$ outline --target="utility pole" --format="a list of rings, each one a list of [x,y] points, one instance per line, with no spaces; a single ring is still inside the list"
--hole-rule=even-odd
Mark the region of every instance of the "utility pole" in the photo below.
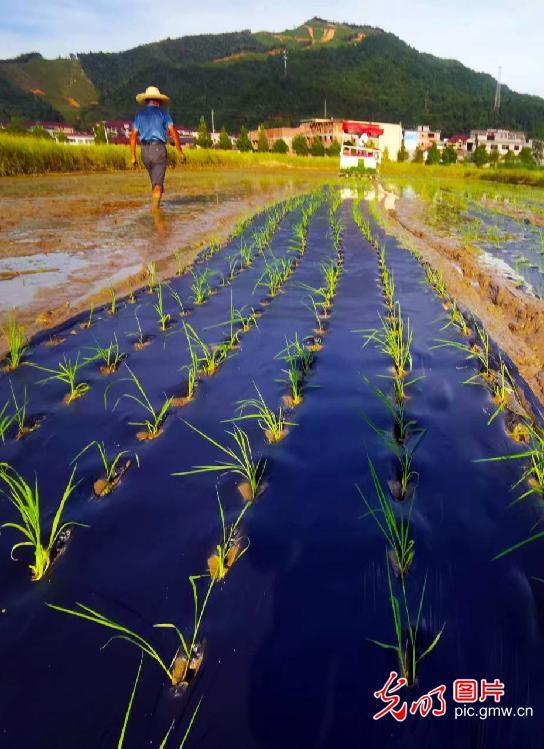
[[[214,111],[212,108],[211,112],[212,126],[212,135],[215,135],[214,115]]]
[[[324,102],[324,119],[327,119],[327,100],[325,97]]]
[[[287,76],[287,71],[288,53],[287,48],[284,48],[283,54],[284,68],[284,77],[286,80]]]
[[[501,102],[501,83],[502,69],[503,68],[499,67],[498,72],[498,76],[496,84],[496,89],[495,96],[494,105],[493,109],[495,113],[499,113]]]

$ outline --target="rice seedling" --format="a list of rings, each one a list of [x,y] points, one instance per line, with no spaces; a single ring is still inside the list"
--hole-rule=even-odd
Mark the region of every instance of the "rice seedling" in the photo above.
[[[177,305],[179,309],[179,313],[180,317],[185,317],[189,315],[190,311],[185,307],[182,299],[180,294],[169,284],[165,284],[169,291],[173,299]]]
[[[130,280],[127,282],[128,290],[128,303],[130,304],[134,304],[136,303],[136,299],[132,282]]]
[[[7,325],[1,330],[4,336],[7,344],[8,352],[6,359],[7,363],[6,368],[11,371],[16,369],[22,362],[24,353],[28,348],[28,340],[25,332],[25,328],[17,322],[15,315],[9,314],[7,321]]]
[[[204,304],[212,293],[212,288],[210,284],[210,279],[213,274],[211,270],[207,268],[201,273],[192,272],[193,281],[191,288],[193,296],[192,297],[194,304],[199,305]]]
[[[209,345],[204,342],[191,325],[184,323],[184,329],[191,355],[198,349],[197,362],[198,360],[198,372],[206,376],[213,376],[217,371],[220,366],[226,359],[231,348],[227,343],[215,345]]]
[[[153,295],[157,279],[157,275],[156,271],[157,271],[155,262],[150,262],[147,269],[147,275],[148,293]]]
[[[517,498],[516,502],[520,501],[533,494],[541,498],[544,497],[544,432],[535,426],[527,424],[527,428],[530,436],[530,449],[516,454],[479,459],[474,462],[495,462],[521,459],[522,460],[529,459],[524,469],[520,478],[512,487],[514,489],[522,484],[526,484],[529,488],[525,491]]]
[[[210,577],[215,580],[222,580],[235,563],[245,554],[249,547],[249,539],[240,537],[239,528],[244,515],[250,506],[249,503],[244,504],[234,523],[229,526],[226,522],[223,507],[220,498],[219,492],[217,492],[217,498],[220,514],[222,533],[222,538],[221,543],[216,546],[216,553],[208,558],[208,569]]]
[[[395,509],[390,498],[385,494],[374,466],[369,456],[368,463],[374,487],[376,506],[370,503],[358,485],[357,489],[375,523],[390,547],[390,560],[398,575],[405,576],[413,561],[414,555],[414,540],[411,536],[411,517],[414,504],[412,501],[407,517],[400,509]]]
[[[213,258],[220,250],[222,246],[221,241],[217,238],[212,238],[209,242],[207,250],[205,254],[205,259],[209,260]]]
[[[467,323],[463,314],[459,309],[455,301],[453,300],[450,315],[450,321],[441,329],[443,330],[447,329],[451,324],[455,327],[460,331],[462,335],[466,336],[470,335],[471,331]]]
[[[10,404],[9,399],[0,410],[0,438],[3,444],[5,444],[5,436],[11,426],[15,420],[15,414],[8,413],[8,409]]]
[[[89,384],[85,382],[77,382],[78,375],[81,369],[89,363],[89,359],[83,360],[81,363],[79,351],[74,361],[65,356],[58,366],[57,370],[37,365],[32,365],[41,370],[50,373],[51,376],[40,380],[40,384],[53,381],[57,381],[68,385],[69,390],[64,398],[64,402],[68,405],[83,396],[90,388]]]
[[[500,357],[499,370],[497,375],[490,385],[493,400],[496,406],[496,408],[488,421],[489,426],[495,419],[507,406],[510,398],[515,393],[515,386],[511,375],[501,356]]]
[[[393,419],[393,437],[399,444],[404,444],[408,438],[410,434],[417,432],[415,420],[407,419],[404,404],[404,398],[397,398],[393,403],[390,398],[380,389],[372,385],[367,377],[363,377],[363,381],[369,386],[373,393],[383,404]],[[405,381],[401,379],[401,384]]]
[[[290,341],[286,340],[286,346],[277,354],[275,358],[282,359],[290,364],[294,364],[299,371],[304,375],[309,371],[314,359],[314,353],[307,348],[300,340],[296,332],[294,339]]]
[[[29,401],[27,394],[26,384],[24,388],[22,401],[20,402],[16,395],[15,391],[13,387],[13,383],[10,382],[10,386],[12,395],[12,400],[14,407],[13,419],[17,425],[17,430],[16,439],[19,440],[23,439],[26,435],[31,433],[39,427],[40,422],[40,418],[29,419],[27,416],[27,409]]]
[[[104,497],[111,493],[119,484],[123,476],[132,465],[131,458],[121,463],[124,456],[129,454],[129,451],[125,450],[117,452],[111,460],[108,456],[104,442],[100,442],[93,440],[84,447],[75,457],[71,462],[74,463],[85,453],[90,449],[95,447],[99,454],[104,472],[104,476],[96,480],[93,485],[93,490],[97,497]],[[134,460],[139,467],[139,458],[137,454],[134,454]]]
[[[186,272],[187,266],[185,260],[185,252],[182,250],[176,250],[174,253],[174,257],[176,264],[176,276],[182,276]]]
[[[391,451],[397,460],[398,466],[398,479],[388,481],[389,488],[392,495],[396,500],[403,501],[408,497],[409,491],[418,477],[417,471],[412,470],[413,457],[421,441],[425,435],[426,430],[422,429],[413,430],[412,434],[413,438],[410,443],[406,443],[406,436],[402,444],[397,438],[386,431],[379,428],[365,417],[368,424],[376,434]]]
[[[427,282],[440,298],[447,298],[447,291],[441,273],[433,268],[430,264],[424,263],[425,274]]]
[[[124,745],[124,741],[128,724],[130,717],[135,696],[140,679],[141,671],[143,660],[143,652],[140,657],[139,665],[136,677],[125,713],[120,735],[119,737],[117,749],[123,749]],[[186,743],[191,731],[201,705],[203,697],[201,697],[196,706],[189,721],[188,725],[178,749],[183,749]],[[165,749],[168,740],[175,724],[175,719],[171,723],[158,749]]]
[[[11,558],[15,561],[14,553],[18,548],[31,547],[33,554],[33,562],[28,565],[32,574],[32,580],[36,581],[41,579],[55,559],[61,552],[68,539],[71,528],[84,525],[75,521],[61,522],[66,503],[76,487],[74,480],[77,466],[73,469],[54,516],[47,542],[42,538],[43,528],[40,513],[40,506],[38,481],[35,477],[34,487],[27,483],[23,476],[6,463],[0,463],[0,479],[6,488],[4,493],[19,514],[20,522],[5,522],[1,528],[13,528],[26,539],[14,544],[11,550]]]
[[[271,444],[277,443],[287,436],[288,432],[287,427],[296,425],[294,423],[286,420],[282,407],[279,408],[277,413],[271,409],[266,403],[262,394],[254,383],[258,398],[240,400],[237,404],[240,416],[228,420],[233,422],[254,419],[256,419],[259,427],[263,432],[268,442]]]
[[[226,433],[234,443],[232,447],[224,446],[188,422],[185,422],[192,430],[210,443],[226,457],[218,460],[213,464],[195,466],[189,470],[172,474],[176,476],[184,476],[211,472],[230,473],[241,477],[246,481],[238,487],[245,499],[251,500],[256,497],[261,486],[267,460],[258,460],[254,459],[248,434],[235,424],[233,431],[227,431]]]
[[[445,627],[445,623],[431,643],[420,653],[418,643],[427,578],[425,578],[420,596],[415,622],[413,623],[408,604],[404,576],[400,581],[402,592],[401,601],[394,595],[389,565],[386,558],[390,607],[392,612],[396,640],[396,644],[389,644],[370,638],[371,642],[384,649],[390,649],[396,652],[398,659],[401,674],[407,681],[408,685],[413,685],[417,677],[417,669],[420,662],[434,650],[440,639]]]
[[[90,329],[93,325],[94,308],[94,304],[92,303],[91,303],[89,311],[89,315],[86,321],[85,321],[80,324],[80,328],[83,329]]]
[[[125,378],[125,381],[132,381],[136,388],[138,395],[131,393],[124,393],[119,397],[114,405],[113,410],[115,409],[122,398],[130,399],[135,402],[150,416],[142,422],[128,422],[132,426],[140,426],[145,427],[145,431],[138,432],[136,436],[140,440],[147,440],[154,439],[159,436],[169,408],[173,399],[172,397],[166,397],[159,409],[155,409],[138,378],[126,363],[126,368],[129,372],[130,378]],[[106,389],[104,396],[105,406],[107,403],[108,389]]]
[[[278,294],[284,282],[284,269],[280,262],[275,257],[271,261],[267,260],[265,262],[265,268],[263,272],[255,285],[254,290],[260,286],[267,288],[269,296],[273,298]]]
[[[372,341],[376,343],[377,347],[393,361],[395,378],[403,378],[412,368],[411,346],[412,342],[412,332],[409,319],[402,316],[399,302],[395,302],[391,316],[386,319],[380,316],[381,328],[373,329],[366,333],[363,347]]]
[[[302,221],[293,227],[293,236],[288,245],[289,251],[294,253],[296,255],[301,256],[305,253],[307,245],[307,225]]]
[[[116,314],[117,310],[117,301],[116,292],[115,288],[111,287],[109,290],[110,298],[110,303],[109,314],[113,316],[114,315]]]
[[[137,331],[128,333],[128,337],[136,339],[133,345],[136,350],[140,350],[149,344],[151,340],[151,336],[146,335],[143,333],[137,311],[135,311],[135,318],[137,327]]]
[[[165,311],[164,306],[163,299],[162,284],[159,282],[156,286],[156,301],[153,306],[159,318],[160,330],[165,331],[169,324],[171,320],[171,315]]]
[[[114,340],[107,346],[101,346],[98,342],[92,350],[92,355],[84,360],[86,364],[97,360],[102,362],[100,368],[101,374],[108,375],[116,372],[123,361],[127,356],[120,351],[116,334],[114,332]]]

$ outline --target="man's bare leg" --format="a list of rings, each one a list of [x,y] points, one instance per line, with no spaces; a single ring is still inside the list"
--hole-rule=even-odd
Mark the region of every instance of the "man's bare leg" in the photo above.
[[[160,208],[160,204],[162,196],[163,188],[159,185],[154,185],[152,192],[152,209],[156,209]]]

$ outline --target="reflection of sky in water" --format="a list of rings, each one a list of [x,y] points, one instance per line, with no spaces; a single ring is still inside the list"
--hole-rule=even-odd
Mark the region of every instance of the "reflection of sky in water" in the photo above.
[[[45,282],[49,286],[55,286],[62,283],[70,272],[78,270],[86,263],[81,255],[57,252],[49,254],[40,253],[29,256],[16,257],[2,259],[1,269],[3,273],[21,273],[21,275],[11,279],[0,280],[0,308],[9,308],[29,302],[39,288],[43,287]]]

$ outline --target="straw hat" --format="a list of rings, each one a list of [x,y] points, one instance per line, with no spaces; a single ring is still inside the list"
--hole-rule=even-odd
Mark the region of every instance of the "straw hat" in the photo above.
[[[140,104],[144,103],[147,99],[154,99],[162,101],[166,103],[170,101],[170,97],[162,94],[158,88],[154,86],[149,86],[144,93],[141,93],[136,96],[136,101]]]

